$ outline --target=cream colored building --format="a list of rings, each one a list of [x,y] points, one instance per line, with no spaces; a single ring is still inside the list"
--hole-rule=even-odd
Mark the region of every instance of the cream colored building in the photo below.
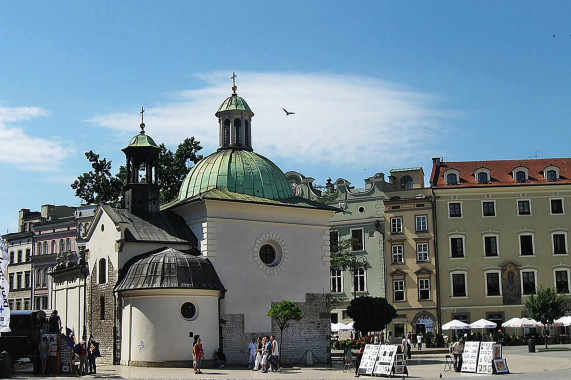
[[[482,317],[500,324],[513,317],[522,317],[528,315],[525,305],[527,299],[539,286],[554,287],[567,296],[567,311],[571,310],[570,283],[571,261],[569,255],[568,236],[571,225],[571,219],[568,214],[571,209],[571,159],[567,158],[456,162],[447,162],[435,157],[430,180],[435,201],[438,260],[442,324],[454,318],[467,322],[474,322]]]
[[[385,192],[384,212],[385,220],[387,284],[387,298],[397,309],[397,316],[389,326],[393,338],[399,338],[409,332],[434,332],[439,320],[438,316],[436,264],[436,258],[434,246],[434,232],[431,190],[424,187],[424,176],[422,168],[391,170],[395,183],[401,184],[400,189]]]

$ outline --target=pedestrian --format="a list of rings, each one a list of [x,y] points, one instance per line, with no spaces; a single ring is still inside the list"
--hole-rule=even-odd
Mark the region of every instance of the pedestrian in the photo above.
[[[217,351],[215,351],[214,356],[214,365],[219,368],[223,368],[225,366],[226,362],[226,356],[223,351],[222,347],[219,347]]]
[[[423,336],[422,332],[419,332],[417,335],[417,344],[418,350],[422,350]]]
[[[101,356],[100,352],[99,347],[100,344],[94,340],[93,336],[91,334],[90,339],[88,354],[89,370],[89,374],[96,374],[96,358]]]
[[[263,341],[262,337],[258,337],[257,340],[257,347],[255,351],[256,358],[253,370],[256,371],[260,369],[261,368],[262,356],[263,345]]]
[[[263,340],[262,357],[262,373],[267,373],[270,364],[269,361],[271,354],[272,346],[270,340],[268,336],[265,336]]]
[[[87,338],[84,334],[84,336],[82,336],[82,340],[78,343],[76,353],[78,354],[79,358],[79,363],[78,376],[86,375],[87,373],[87,352],[88,348],[87,343]]]
[[[42,375],[46,374],[47,361],[48,359],[49,343],[46,336],[43,336],[41,341],[39,345],[39,352],[41,363],[42,371]]]
[[[273,334],[270,338],[272,345],[271,356],[270,360],[271,368],[272,372],[278,372],[279,370],[279,346],[277,340],[276,340],[274,335]]]
[[[62,326],[61,325],[61,320],[58,314],[58,310],[53,310],[53,311],[49,319],[49,332],[52,333],[58,333],[58,335],[61,331]]]
[[[58,345],[53,336],[51,336],[50,339],[48,347],[48,357],[50,369],[50,374],[56,375],[56,360],[58,352]]]
[[[204,355],[203,347],[201,343],[201,340],[199,335],[198,334],[195,338],[193,346],[193,367],[196,375],[197,374],[202,374],[201,369],[201,365],[202,359]]]
[[[248,362],[249,364],[248,369],[253,369],[254,367],[256,357],[256,353],[257,345],[256,338],[253,338],[251,342],[248,345]]]
[[[417,335],[415,331],[413,331],[412,334],[413,335],[408,337],[412,340],[412,341],[414,348],[416,348],[417,342]]]
[[[463,360],[462,356],[464,345],[463,339],[461,337],[458,341],[453,344],[452,349],[454,357],[454,368],[456,372],[460,372],[461,370]]]

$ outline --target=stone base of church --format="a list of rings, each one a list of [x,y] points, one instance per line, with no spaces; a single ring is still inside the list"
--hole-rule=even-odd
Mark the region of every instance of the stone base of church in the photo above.
[[[291,321],[290,326],[283,331],[283,341],[280,341],[280,329],[272,320],[272,332],[246,332],[244,328],[244,314],[224,314],[220,316],[224,322],[221,327],[223,347],[229,364],[248,365],[248,344],[254,338],[267,335],[275,335],[280,344],[280,353],[282,365],[305,364],[307,356],[311,356],[313,363],[331,364],[330,341],[331,337],[330,312],[330,294],[314,293],[306,293],[306,302],[294,303],[302,309],[302,320],[298,322]]]

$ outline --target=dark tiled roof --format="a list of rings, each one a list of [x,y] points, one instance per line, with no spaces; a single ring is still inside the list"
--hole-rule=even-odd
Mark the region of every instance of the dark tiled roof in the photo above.
[[[116,225],[122,224],[126,224],[125,241],[138,242],[189,243],[195,245],[197,244],[197,239],[183,219],[176,214],[168,210],[159,212],[156,216],[147,221],[132,214],[125,209],[116,209],[104,204],[103,208]]]
[[[211,262],[206,258],[165,247],[136,257],[127,262],[121,272],[115,291],[118,292],[127,290],[146,289],[205,289],[225,291],[223,286]]]
[[[448,188],[461,187],[488,187],[512,185],[515,186],[525,186],[543,184],[566,183],[571,183],[571,158],[548,158],[544,159],[499,160],[486,161],[438,162],[434,159],[430,182],[433,187],[444,187]],[[446,185],[446,180],[443,175],[448,169],[454,169],[460,172],[460,181],[458,185]],[[484,184],[478,184],[473,173],[480,168],[485,168],[490,170],[490,183]],[[512,171],[519,167],[524,167],[528,169],[529,181],[525,182],[514,182]],[[559,181],[547,181],[542,171],[549,166],[554,166],[559,168]]]

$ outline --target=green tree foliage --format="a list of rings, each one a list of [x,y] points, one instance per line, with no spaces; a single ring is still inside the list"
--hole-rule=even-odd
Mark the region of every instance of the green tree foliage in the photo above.
[[[352,268],[353,263],[355,263],[355,257],[361,256],[352,251],[353,245],[361,242],[357,239],[353,238],[347,239],[342,239],[337,242],[331,242],[330,251],[331,251],[330,258],[330,268],[336,270],[351,270],[356,268]],[[362,263],[357,265],[362,266]]]
[[[347,309],[347,315],[353,319],[354,323],[353,327],[364,336],[370,332],[383,330],[396,316],[397,314],[396,308],[389,303],[385,298],[379,297],[372,297],[366,296],[352,299]]]
[[[106,203],[116,207],[121,207],[124,201],[122,189],[125,177],[125,171],[120,172],[116,175],[111,174],[111,161],[108,161],[104,158],[100,159],[99,155],[90,150],[84,154],[91,164],[92,170],[79,176],[71,185],[71,188],[75,190],[75,195],[83,200],[88,204]]]
[[[563,316],[565,308],[565,296],[562,294],[558,294],[555,288],[548,287],[547,289],[540,286],[537,291],[536,295],[531,294],[526,302],[526,307],[529,311],[532,318],[544,324],[545,328],[554,322],[554,320]],[[545,345],[547,349],[547,339],[545,339]]]
[[[302,316],[302,312],[301,308],[292,302],[287,300],[285,300],[278,304],[274,304],[267,313],[267,316],[274,319],[280,329],[280,342],[283,348],[283,330],[288,327],[290,321],[297,321],[301,320]],[[280,360],[281,362],[281,355]]]

